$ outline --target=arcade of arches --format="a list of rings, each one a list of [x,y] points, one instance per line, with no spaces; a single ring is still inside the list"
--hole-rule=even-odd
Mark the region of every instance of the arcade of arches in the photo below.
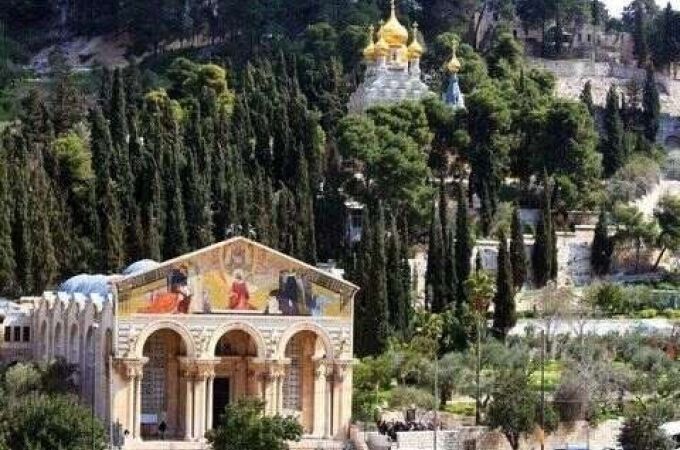
[[[117,358],[115,362],[124,379],[126,393],[124,403],[127,416],[120,421],[134,439],[148,440],[167,439],[193,441],[202,439],[206,431],[216,425],[227,404],[242,398],[259,398],[263,400],[266,414],[293,415],[301,423],[305,435],[321,438],[341,437],[345,435],[350,413],[351,386],[347,385],[347,375],[351,374],[351,360],[335,360],[328,356],[333,352],[317,331],[306,329],[294,332],[286,339],[283,354],[278,359],[261,357],[267,350],[258,346],[258,339],[245,329],[234,328],[222,333],[209,353],[196,357],[185,337],[171,328],[160,328],[147,336],[143,342],[141,358]],[[162,437],[158,425],[165,422],[166,428]]]

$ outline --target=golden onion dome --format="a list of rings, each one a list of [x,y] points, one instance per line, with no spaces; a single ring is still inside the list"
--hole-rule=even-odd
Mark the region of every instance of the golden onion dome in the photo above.
[[[376,51],[374,41],[374,28],[371,24],[369,31],[369,43],[363,50],[363,55],[365,59],[370,60],[375,59],[376,55]]]
[[[382,28],[378,31],[378,41],[374,44],[375,52],[375,56],[386,56],[389,51],[390,46],[385,39]]]
[[[408,40],[408,31],[398,20],[396,16],[394,0],[391,0],[391,13],[389,19],[381,28],[381,33],[388,45],[395,46],[405,45]]]
[[[407,49],[408,51],[408,58],[413,59],[420,58],[424,52],[423,46],[419,43],[418,38],[417,32],[418,28],[417,23],[414,23],[413,28],[413,38]]]
[[[452,50],[452,55],[450,59],[446,64],[445,66],[447,71],[450,73],[454,74],[459,72],[461,68],[461,63],[459,59],[458,59],[456,55],[456,51],[455,46]]]

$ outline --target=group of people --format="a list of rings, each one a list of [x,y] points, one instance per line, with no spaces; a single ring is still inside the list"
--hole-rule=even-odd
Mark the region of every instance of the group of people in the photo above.
[[[382,420],[377,421],[377,428],[379,433],[387,436],[393,442],[397,440],[397,432],[420,431],[434,431],[435,427],[434,423],[430,421],[426,422],[411,420],[408,419],[403,421],[393,420],[388,421]]]

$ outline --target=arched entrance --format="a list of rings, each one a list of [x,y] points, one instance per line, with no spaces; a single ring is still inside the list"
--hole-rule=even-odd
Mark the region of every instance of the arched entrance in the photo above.
[[[143,354],[149,360],[144,364],[141,388],[141,438],[149,440],[160,439],[159,425],[164,421],[167,426],[164,438],[180,438],[184,436],[186,401],[187,396],[185,383],[180,382],[181,370],[180,358],[187,355],[186,343],[178,333],[170,329],[163,328],[154,332],[144,341]]]
[[[253,361],[259,353],[256,339],[246,331],[239,329],[232,329],[222,335],[215,346],[214,356],[218,361],[215,367],[215,376],[212,386],[212,421],[209,425],[213,427],[218,423],[221,414],[229,403],[241,398],[260,396],[257,378],[248,376],[252,369]]]
[[[282,388],[283,401],[282,405],[284,415],[291,414],[298,417],[305,434],[319,433],[324,430],[317,430],[320,418],[324,419],[326,413],[323,406],[325,399],[326,378],[317,376],[317,365],[326,359],[327,353],[323,340],[313,331],[303,330],[293,334],[286,344],[284,356],[289,362],[286,368]]]

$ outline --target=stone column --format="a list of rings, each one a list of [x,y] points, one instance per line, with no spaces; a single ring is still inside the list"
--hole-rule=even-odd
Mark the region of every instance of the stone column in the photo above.
[[[327,381],[326,377],[327,373],[327,364],[326,360],[322,358],[314,361],[314,391],[313,410],[314,414],[313,419],[312,435],[316,437],[320,437],[324,436],[326,425],[328,418],[326,415],[326,396]]]
[[[348,396],[346,391],[347,383],[347,377],[351,375],[351,360],[341,360],[334,363],[334,402],[333,407],[334,411],[333,428],[333,436],[337,438],[346,438],[348,431],[347,427],[351,413],[350,409],[351,405],[347,401]],[[351,400],[351,391],[348,398]]]
[[[140,429],[141,409],[141,385],[143,373],[143,367],[149,358],[118,358],[112,361],[113,368],[127,380],[126,387],[127,391],[126,404],[125,428],[129,431],[131,439],[141,439]]]
[[[325,417],[324,438],[327,439],[331,437],[333,433],[334,421],[333,411],[334,395],[334,375],[332,367],[327,367],[326,374],[326,386],[325,409],[324,413]]]
[[[219,363],[219,360],[195,360],[195,372],[196,374],[194,386],[195,393],[194,398],[194,438],[197,440],[203,440],[206,431],[212,427],[212,402],[213,398],[212,391],[212,384],[215,374],[215,365]]]
[[[196,375],[194,383],[194,440],[200,440],[204,438],[205,428],[205,414],[206,392],[206,385],[207,377],[206,373],[199,370]]]
[[[273,415],[281,413],[283,408],[283,382],[285,375],[285,362],[281,361],[274,361],[269,364],[269,372],[268,376],[272,382],[269,385],[269,402],[268,414]]]
[[[143,374],[141,370],[135,378],[135,405],[134,422],[134,426],[133,437],[136,439],[141,439],[141,415],[142,411],[141,404],[142,399],[141,394],[142,390],[141,386]]]
[[[190,373],[185,373],[183,378],[185,382],[185,389],[186,393],[185,398],[185,440],[189,441],[193,439],[193,380],[193,375]]]
[[[205,431],[209,430],[213,428],[213,404],[214,394],[213,392],[215,375],[214,372],[207,378],[207,391],[206,414],[206,422]]]

